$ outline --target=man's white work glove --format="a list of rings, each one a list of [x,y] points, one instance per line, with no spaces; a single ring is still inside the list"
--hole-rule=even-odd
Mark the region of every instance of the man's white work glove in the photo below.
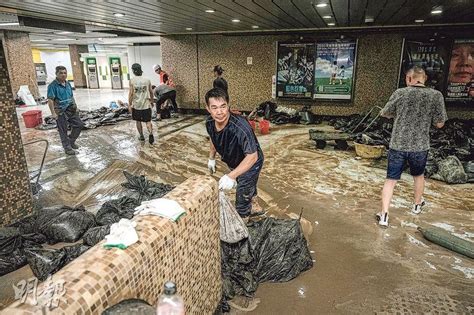
[[[214,159],[209,159],[208,164],[208,168],[211,174],[214,174],[216,171],[216,160]]]
[[[237,184],[235,180],[231,178],[227,175],[223,175],[219,181],[219,190],[229,190],[233,189],[236,185]]]

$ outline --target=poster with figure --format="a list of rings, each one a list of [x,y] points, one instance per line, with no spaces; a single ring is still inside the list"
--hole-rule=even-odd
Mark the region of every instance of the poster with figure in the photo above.
[[[402,59],[399,80],[399,87],[406,87],[405,76],[406,72],[411,68],[415,66],[421,67],[425,70],[427,77],[426,86],[444,92],[444,88],[446,83],[446,77],[447,70],[446,64],[449,54],[449,43],[445,42],[430,42],[428,39],[424,40],[417,40],[405,39]]]
[[[474,104],[474,39],[456,39],[453,44],[450,57],[446,98],[446,103],[454,103],[473,106]]]
[[[289,43],[279,42],[277,50],[277,97],[285,98],[311,98],[313,88],[314,56],[315,43]]]
[[[316,56],[314,77],[315,77],[314,91],[313,98],[318,99],[347,100],[351,100],[353,88],[353,82],[355,65],[356,49],[356,41],[348,41],[344,42],[336,41],[318,42],[316,45]]]

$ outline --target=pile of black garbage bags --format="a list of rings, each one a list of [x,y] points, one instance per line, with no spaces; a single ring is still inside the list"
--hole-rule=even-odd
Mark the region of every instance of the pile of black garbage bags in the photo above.
[[[277,282],[285,282],[293,279],[303,272],[313,267],[313,261],[306,240],[303,234],[299,220],[291,219],[278,219],[269,217],[248,225],[249,237],[235,244],[226,243],[221,241],[221,267],[223,279],[223,297],[221,304],[222,311],[229,311],[229,306],[227,302],[237,295],[252,297],[256,291],[259,283],[268,281]]]
[[[84,123],[83,129],[94,129],[100,126],[109,125],[113,125],[121,121],[132,119],[127,106],[121,106],[117,108],[105,107],[105,106],[98,109],[90,111],[86,111],[80,110],[79,115],[81,119]],[[37,129],[42,130],[48,130],[57,128],[56,119],[51,116],[44,117],[44,123],[35,128]]]
[[[431,147],[429,152],[427,165],[425,171],[427,177],[453,184],[474,183],[474,120],[449,119],[443,128],[436,128],[433,126],[430,131]],[[393,125],[393,121],[385,118],[379,117],[366,131],[357,133],[357,130],[364,130],[370,122],[371,119],[362,122],[355,132],[355,141],[359,143],[374,145],[385,145],[388,149]],[[364,118],[360,115],[350,115],[352,116],[332,118],[328,120],[331,125],[344,132],[352,132],[357,125]]]
[[[46,279],[48,275],[53,274],[103,239],[110,231],[110,226],[123,218],[131,219],[134,214],[134,210],[142,201],[161,197],[173,189],[173,186],[148,180],[143,176],[136,176],[123,171],[127,181],[121,185],[130,191],[123,197],[105,202],[96,214],[87,211],[83,206],[73,207],[64,206],[50,207],[37,210],[34,214],[24,218],[8,227],[0,228],[0,277],[25,265],[29,264],[35,276],[41,281]],[[75,245],[58,248],[52,246],[44,247],[45,243],[52,245],[59,243],[76,243]],[[82,239],[82,244],[76,242]]]

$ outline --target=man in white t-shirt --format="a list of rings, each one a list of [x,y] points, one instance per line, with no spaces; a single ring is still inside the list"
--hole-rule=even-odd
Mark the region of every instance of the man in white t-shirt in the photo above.
[[[129,98],[128,96],[129,106],[129,110],[132,115],[132,119],[136,121],[137,129],[139,133],[139,141],[145,141],[145,138],[143,134],[142,122],[145,122],[149,133],[149,143],[154,144],[154,138],[152,130],[151,115],[151,110],[153,106],[153,93],[150,80],[141,76],[143,72],[140,64],[136,63],[132,65],[132,71],[135,76],[130,81]]]

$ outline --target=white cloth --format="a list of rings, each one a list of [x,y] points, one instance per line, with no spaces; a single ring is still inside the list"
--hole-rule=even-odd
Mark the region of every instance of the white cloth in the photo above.
[[[185,210],[176,201],[164,198],[159,198],[151,200],[142,202],[141,205],[135,208],[135,215],[156,215],[161,217],[166,218],[172,221],[176,221],[180,217],[185,214]]]
[[[110,229],[110,233],[105,237],[106,241],[104,245],[114,246],[115,245],[123,245],[127,247],[137,242],[138,240],[138,235],[135,229],[137,223],[123,218],[118,222],[111,225]]]
[[[231,178],[227,175],[223,175],[219,181],[219,190],[224,190],[224,191],[233,189],[236,185],[237,184],[235,180]]]
[[[209,159],[208,162],[208,168],[211,174],[215,173],[216,171],[216,160],[214,159]]]

